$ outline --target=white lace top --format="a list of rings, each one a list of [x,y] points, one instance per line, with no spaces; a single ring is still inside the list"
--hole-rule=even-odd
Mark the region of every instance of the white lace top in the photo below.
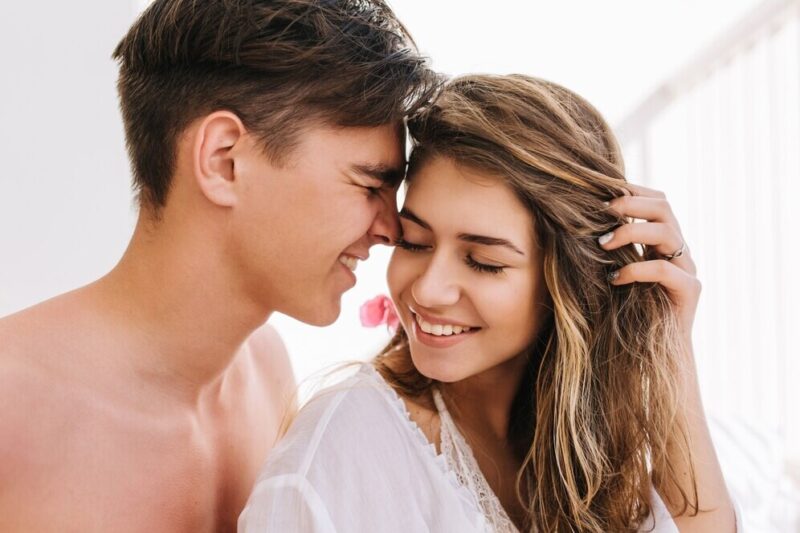
[[[420,532],[467,533],[516,532],[515,528],[481,474],[470,448],[457,430],[440,397],[437,404],[442,420],[442,454],[438,453],[409,415],[403,402],[370,365],[365,365],[356,375],[333,387],[316,394],[300,412],[286,436],[273,450],[255,485],[249,500],[239,519],[239,533],[271,532],[410,533]],[[653,515],[641,530],[659,533],[677,533],[677,529],[657,494],[653,492]]]
[[[491,530],[497,533],[520,533],[499,501],[479,467],[472,451],[465,439],[457,428],[438,389],[433,389],[433,397],[440,419],[440,446],[441,454],[445,459],[449,469],[454,472],[460,484],[466,487],[475,498]]]

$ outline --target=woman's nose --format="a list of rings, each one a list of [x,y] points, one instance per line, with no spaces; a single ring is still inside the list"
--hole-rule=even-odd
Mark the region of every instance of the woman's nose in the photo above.
[[[453,269],[449,267],[448,262],[442,257],[438,257],[434,254],[419,277],[415,280],[411,288],[413,299],[422,306],[432,308],[453,305],[459,301],[460,291]]]

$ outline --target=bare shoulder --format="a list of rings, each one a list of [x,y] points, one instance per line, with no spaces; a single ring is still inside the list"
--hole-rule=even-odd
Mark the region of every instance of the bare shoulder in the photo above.
[[[82,329],[82,320],[73,302],[62,295],[0,319],[0,456],[7,458],[33,455],[41,451],[42,443],[47,437],[47,431],[59,426],[68,427],[67,421],[75,409],[69,407],[71,398],[64,392],[68,387],[65,370],[75,366],[74,346],[86,338]],[[0,461],[0,479],[10,479],[4,475],[4,469],[22,466],[24,461]]]
[[[0,458],[0,523],[0,530],[6,530],[17,518],[19,514],[25,512],[26,500],[20,496],[36,467],[38,460],[41,456],[42,441],[46,440],[33,421],[41,412],[36,403],[31,401],[31,393],[43,392],[31,375],[6,348],[0,351]]]
[[[46,427],[48,418],[59,412],[59,404],[48,401],[52,394],[52,388],[43,361],[46,356],[41,337],[43,324],[47,323],[45,315],[35,308],[0,319],[0,455],[3,459],[0,463],[0,514],[10,520],[24,503],[15,499],[45,456],[44,449],[49,441]],[[11,486],[5,484],[3,480],[15,480]]]
[[[32,364],[41,362],[38,357],[59,350],[59,344],[74,342],[74,338],[81,338],[85,304],[82,302],[80,289],[55,297],[4,317],[0,318],[0,364]]]
[[[9,365],[14,365],[30,361],[30,357],[24,356],[38,345],[37,339],[49,326],[46,314],[41,308],[46,304],[41,304],[2,318],[0,318],[0,368],[6,370]]]
[[[15,445],[21,436],[21,431],[26,428],[25,417],[21,415],[26,406],[27,391],[30,387],[35,370],[30,363],[27,363],[24,354],[16,343],[13,335],[7,335],[6,325],[0,322],[0,350],[0,456],[4,458],[0,463],[0,479],[6,478],[3,474],[10,465],[6,458],[13,458],[19,447]]]
[[[51,321],[45,303],[33,307],[5,317],[0,318],[0,424],[6,424],[9,419],[4,411],[17,405],[30,394],[18,394],[43,374],[44,362],[47,350],[48,340],[58,326]],[[50,344],[54,351],[58,349],[56,341]],[[1,431],[1,435],[7,435]]]

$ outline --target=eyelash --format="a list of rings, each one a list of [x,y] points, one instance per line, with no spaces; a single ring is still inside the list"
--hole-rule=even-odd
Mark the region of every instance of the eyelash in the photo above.
[[[409,251],[413,252],[417,252],[424,251],[430,247],[412,243],[400,237],[396,242],[396,246]]]
[[[504,271],[505,267],[494,266],[481,263],[474,260],[471,255],[467,255],[465,259],[466,264],[475,271],[483,273],[498,274],[502,273]],[[421,252],[430,248],[429,246],[425,246],[411,243],[401,238],[397,240],[396,245],[402,249],[412,252]]]
[[[368,191],[369,196],[372,197],[380,195],[382,188],[380,187],[372,187],[367,186],[363,187]]]
[[[488,265],[476,261],[468,254],[465,259],[466,263],[473,269],[479,272],[483,272],[493,274],[499,274],[503,272],[505,267],[503,267]]]

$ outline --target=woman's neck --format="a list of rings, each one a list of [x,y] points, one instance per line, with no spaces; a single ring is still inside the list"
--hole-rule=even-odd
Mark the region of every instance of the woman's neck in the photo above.
[[[513,404],[526,372],[528,361],[528,354],[522,354],[488,370],[459,382],[442,384],[441,388],[451,414],[456,422],[470,432],[480,432],[483,436],[499,441],[508,440]]]

